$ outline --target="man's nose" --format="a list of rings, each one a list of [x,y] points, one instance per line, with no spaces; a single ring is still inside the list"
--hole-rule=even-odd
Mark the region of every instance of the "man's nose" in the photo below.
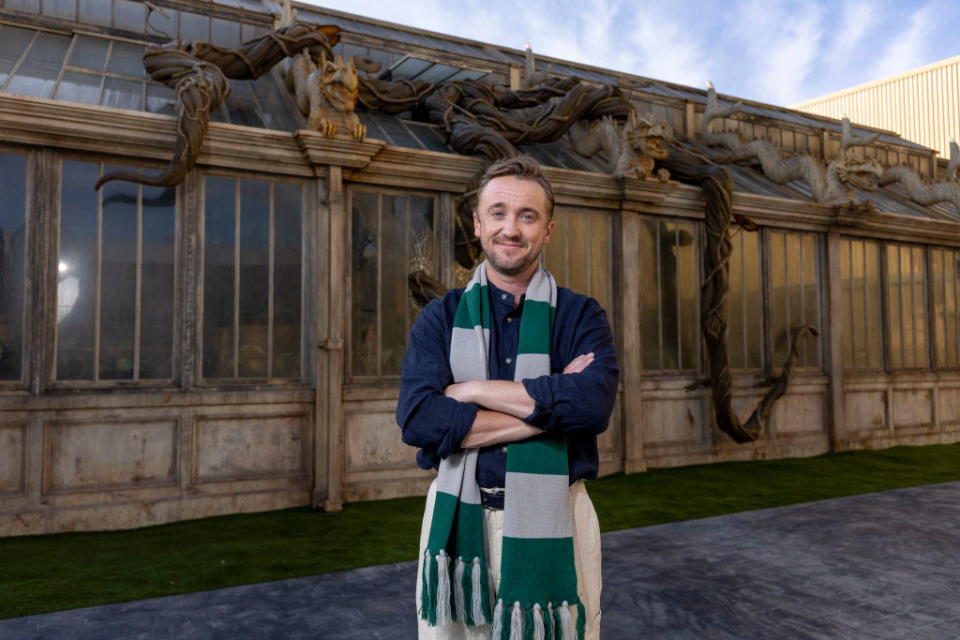
[[[518,222],[517,217],[513,216],[507,216],[504,221],[504,224],[500,232],[511,237],[515,237],[518,233]]]

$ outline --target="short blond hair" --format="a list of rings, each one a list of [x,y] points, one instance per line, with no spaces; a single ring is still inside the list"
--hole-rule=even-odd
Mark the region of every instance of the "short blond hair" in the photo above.
[[[528,155],[501,159],[495,162],[488,167],[481,178],[477,190],[477,202],[479,203],[480,196],[489,183],[496,178],[513,176],[519,179],[528,179],[536,181],[542,188],[548,201],[549,209],[546,214],[552,219],[555,202],[553,190],[550,183],[543,173],[542,168],[536,160]]]

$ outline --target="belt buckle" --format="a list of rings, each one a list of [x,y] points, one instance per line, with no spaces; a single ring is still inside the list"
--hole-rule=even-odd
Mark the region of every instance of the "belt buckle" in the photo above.
[[[480,487],[481,497],[481,504],[483,508],[494,510],[502,510],[504,507],[504,496],[505,492],[504,488],[490,488]]]

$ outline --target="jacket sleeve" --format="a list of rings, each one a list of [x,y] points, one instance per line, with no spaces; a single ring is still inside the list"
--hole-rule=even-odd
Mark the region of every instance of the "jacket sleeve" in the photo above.
[[[616,397],[619,373],[612,332],[605,313],[601,306],[591,297],[571,322],[569,332],[559,335],[564,344],[555,351],[565,360],[553,365],[561,369],[578,355],[593,352],[596,360],[578,374],[554,374],[523,380],[524,387],[535,402],[535,410],[524,421],[545,430],[563,433],[598,434],[606,430]]]
[[[416,460],[421,468],[437,468],[440,459],[462,450],[460,444],[475,420],[477,409],[475,405],[460,402],[444,396],[444,389],[454,381],[448,360],[449,334],[442,299],[432,301],[420,314],[411,330],[406,353],[403,361],[396,419],[401,428],[403,443],[420,448]]]

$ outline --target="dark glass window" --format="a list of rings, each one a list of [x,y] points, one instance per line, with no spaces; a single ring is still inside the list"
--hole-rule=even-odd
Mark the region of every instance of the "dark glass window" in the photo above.
[[[0,380],[21,380],[23,372],[23,330],[26,240],[26,155],[1,153],[0,158],[0,191],[3,195],[3,204],[0,208]]]
[[[393,376],[399,375],[410,327],[420,311],[409,291],[408,274],[413,270],[423,270],[434,278],[438,278],[434,199],[429,197],[354,190],[351,195],[352,208],[351,253],[351,374],[355,377]]]
[[[203,374],[205,378],[261,379],[281,378],[300,378],[301,372],[302,312],[302,198],[300,185],[209,176],[206,180],[204,231]]]
[[[168,379],[172,377],[175,221],[175,190],[170,188],[151,188],[120,181],[109,182],[98,192],[91,188],[102,173],[98,164],[65,160],[62,166],[57,302],[57,379],[62,380],[125,380]],[[138,169],[107,166],[104,171]]]

